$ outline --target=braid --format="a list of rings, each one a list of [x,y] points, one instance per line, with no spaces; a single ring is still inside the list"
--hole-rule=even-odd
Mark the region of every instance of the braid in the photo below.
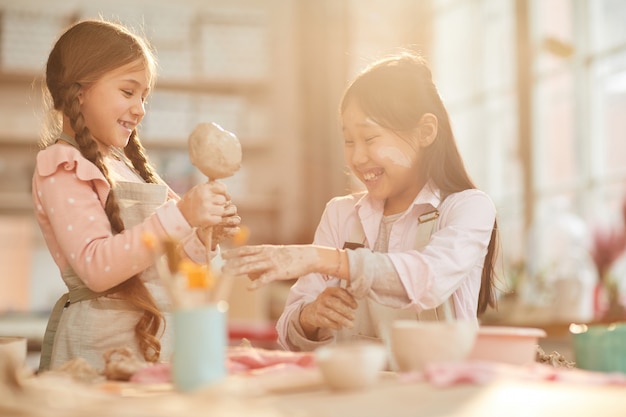
[[[138,137],[137,130],[132,131],[128,144],[124,149],[125,154],[131,162],[133,166],[144,180],[149,183],[159,183],[158,178],[152,166],[149,164],[145,149],[140,142]]]
[[[135,335],[145,360],[155,362],[159,359],[161,347],[159,340],[156,336],[159,330],[163,317],[154,299],[138,275],[134,275],[123,283],[118,285],[116,293],[135,307],[143,311],[143,315],[138,321],[135,327]],[[114,184],[109,177],[109,173],[97,144],[85,124],[83,115],[80,111],[80,104],[78,97],[81,86],[75,83],[68,90],[65,108],[73,130],[76,132],[75,139],[83,156],[99,168],[112,188]],[[110,222],[113,233],[118,234],[124,230],[124,225],[114,193],[110,191],[105,204],[105,211]],[[144,169],[141,176],[149,182],[153,182],[144,177],[144,172],[153,172]]]

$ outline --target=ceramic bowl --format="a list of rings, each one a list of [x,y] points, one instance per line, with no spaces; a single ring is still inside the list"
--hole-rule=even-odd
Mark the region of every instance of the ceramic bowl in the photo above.
[[[538,340],[546,336],[546,332],[542,329],[536,328],[517,327],[507,326],[481,326],[478,331],[476,340],[473,348],[468,357],[468,360],[476,360],[491,361],[518,365],[522,365],[534,362],[536,359]]]
[[[572,339],[576,367],[582,369],[605,372],[619,372],[626,373],[626,323],[614,323],[602,325],[571,324],[569,328]]]
[[[446,362],[457,362],[465,360],[472,348],[476,336],[477,324],[471,321],[460,321],[440,322],[405,320],[397,320],[392,323],[391,330],[391,351],[397,370],[401,372],[420,371],[429,363]]]
[[[366,388],[376,382],[387,363],[387,355],[385,347],[381,344],[365,342],[354,342],[350,343],[341,343],[320,347],[315,352],[315,358],[326,383],[331,389],[340,390],[350,390]]]

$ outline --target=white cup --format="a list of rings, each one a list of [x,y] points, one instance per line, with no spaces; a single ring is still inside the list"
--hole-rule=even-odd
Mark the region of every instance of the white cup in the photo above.
[[[441,362],[459,362],[465,360],[472,348],[476,339],[477,327],[476,323],[469,321],[432,321],[399,320],[392,322],[391,335],[391,347],[393,356],[400,372],[422,371],[427,364]]]

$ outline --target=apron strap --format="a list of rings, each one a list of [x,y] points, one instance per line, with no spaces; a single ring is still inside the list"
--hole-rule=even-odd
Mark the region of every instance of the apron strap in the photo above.
[[[53,345],[56,333],[61,317],[63,311],[69,303],[69,293],[64,294],[58,299],[53,308],[46,327],[42,344],[39,368],[38,372],[49,370]]]
[[[430,240],[438,221],[439,213],[438,209],[435,209],[419,216],[414,249],[419,250],[426,246]],[[436,308],[427,310],[420,311],[417,315],[418,320],[423,321],[438,321],[456,317],[454,305],[450,296],[449,298]],[[349,241],[344,244],[344,248],[357,247],[365,247],[366,239],[361,223],[357,221],[349,237]]]
[[[421,249],[427,245],[434,231],[439,215],[439,211],[436,209],[419,216],[416,240],[415,245],[415,249]],[[421,321],[442,321],[447,319],[456,317],[454,306],[451,296],[441,304],[435,308],[418,312],[418,319]]]
[[[42,343],[40,362],[38,372],[46,371],[50,369],[50,365],[55,336],[60,322],[63,311],[71,304],[78,302],[94,299],[105,295],[113,293],[119,290],[119,285],[103,292],[97,293],[86,287],[73,288],[69,292],[64,294],[58,299],[53,308],[47,324]],[[74,273],[68,267],[69,273]]]
[[[61,139],[77,148],[79,148],[79,147],[74,137],[71,136],[64,132],[61,132],[59,139],[58,140],[57,138],[57,143],[60,138]]]
[[[439,210],[435,209],[423,214],[418,217],[418,224],[414,248],[418,250],[421,249],[427,245],[435,228],[439,214]],[[366,237],[361,223],[358,220],[350,234],[349,240],[344,244],[344,248],[350,248],[349,246],[365,247],[366,243]]]

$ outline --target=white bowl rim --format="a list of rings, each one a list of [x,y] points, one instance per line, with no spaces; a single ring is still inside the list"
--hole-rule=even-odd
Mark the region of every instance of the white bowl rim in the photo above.
[[[333,356],[344,355],[352,356],[359,353],[372,354],[369,352],[374,352],[373,354],[385,355],[386,351],[385,346],[381,343],[379,343],[360,341],[354,342],[345,342],[323,345],[314,350],[314,354],[317,360],[321,361],[328,359]]]
[[[478,335],[489,335],[487,336],[497,335],[517,337],[536,337],[539,338],[548,336],[544,329],[527,327],[499,326],[480,326],[478,330]]]
[[[424,321],[408,319],[400,319],[392,321],[392,327],[411,327],[438,326],[446,326],[464,325],[462,326],[470,325],[477,328],[478,326],[474,321],[470,320],[462,320],[464,319],[446,321],[448,320],[436,321]]]

